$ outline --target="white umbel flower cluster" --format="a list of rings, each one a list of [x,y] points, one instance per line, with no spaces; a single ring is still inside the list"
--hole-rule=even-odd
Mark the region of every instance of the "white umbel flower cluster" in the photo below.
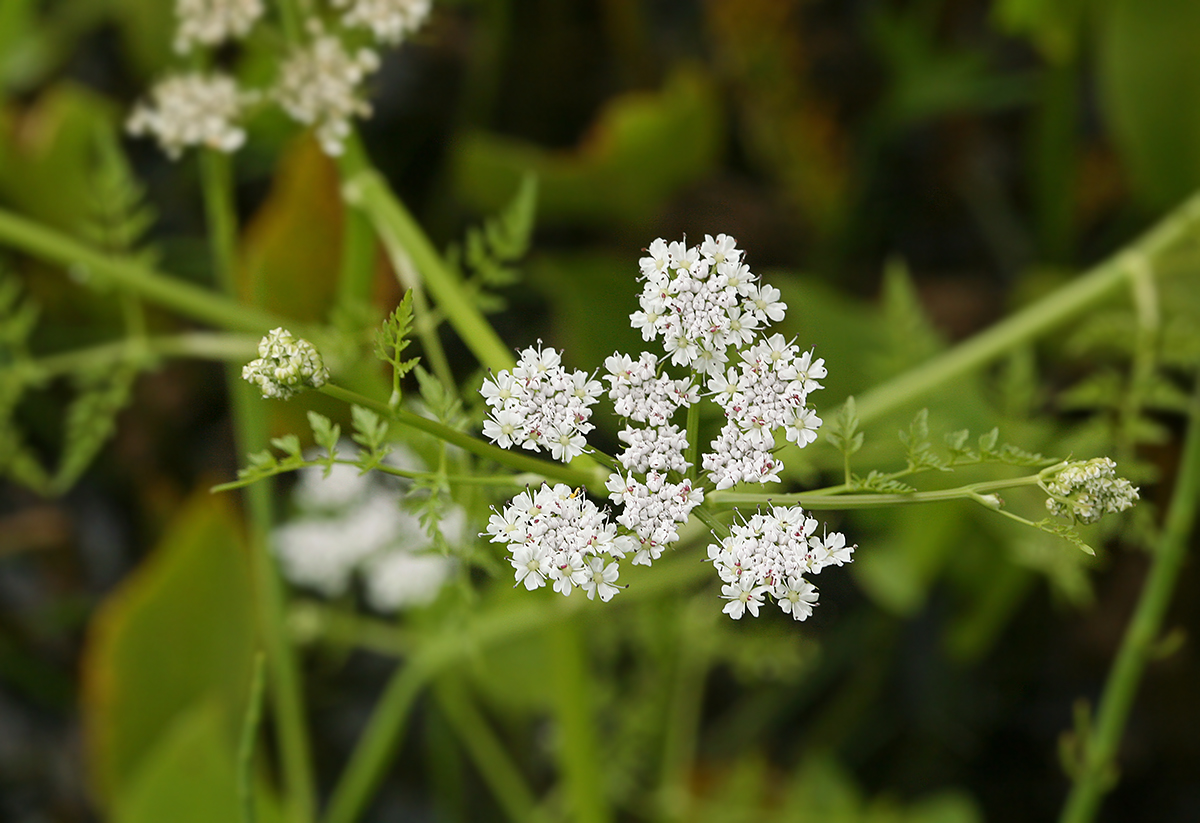
[[[521,352],[519,363],[512,371],[502,370],[492,379],[484,379],[481,392],[492,412],[484,423],[484,435],[504,449],[516,445],[535,451],[548,450],[554,459],[566,462],[583,453],[586,434],[595,427],[590,423],[591,409],[602,392],[602,385],[582,371],[568,372],[561,364],[561,354],[555,349],[542,349],[540,341],[537,348],[530,347]]]
[[[282,328],[276,328],[263,337],[258,346],[259,358],[250,362],[243,368],[242,377],[259,388],[264,398],[288,399],[306,388],[320,388],[328,379],[329,373],[320,354],[312,344]]]
[[[605,368],[608,373],[604,378],[610,385],[609,394],[618,416],[659,427],[667,423],[680,406],[689,406],[698,401],[699,395],[691,380],[686,378],[676,380],[665,374],[658,374],[660,364],[657,356],[649,352],[642,352],[637,360],[617,352],[605,359]]]
[[[1075,461],[1044,473],[1046,477],[1039,483],[1049,496],[1046,502],[1047,507],[1052,515],[1072,518],[1084,524],[1096,523],[1104,513],[1117,513],[1130,508],[1139,497],[1139,490],[1126,479],[1116,476],[1116,463],[1106,456],[1085,461]]]
[[[607,603],[617,592],[618,561],[635,548],[635,542],[628,535],[620,535],[604,513],[579,490],[573,490],[561,483],[551,487],[544,484],[536,491],[525,491],[513,498],[503,511],[494,513],[490,519],[485,534],[490,535],[491,541],[508,544],[516,583],[531,591],[550,583],[555,591],[567,596],[576,588],[582,589],[590,599],[598,597]]]
[[[152,88],[149,101],[143,101],[136,106],[127,122],[127,129],[133,136],[152,136],[170,158],[177,159],[186,147],[201,146],[229,153],[241,147],[245,140],[245,131],[239,126],[244,107],[254,99],[254,95],[242,92],[232,78],[219,73],[205,74],[194,72],[165,78]]]
[[[779,292],[771,287],[759,288],[756,277],[742,261],[734,239],[721,233],[715,239],[708,235],[702,245],[689,247],[678,241],[669,244],[661,238],[654,241],[647,250],[649,255],[639,260],[644,286],[639,299],[641,310],[631,314],[631,324],[649,341],[660,338],[673,364],[711,375],[721,374],[728,359],[727,349],[751,342],[757,329],[768,321],[782,319],[786,305],[778,301]]]
[[[177,23],[174,48],[181,53],[187,53],[196,45],[208,47],[218,46],[227,41],[244,38],[265,10],[261,0],[175,0]]]
[[[733,238],[721,234],[696,246],[656,239],[640,263],[644,288],[631,322],[647,341],[662,338],[665,356],[643,351],[636,358],[617,352],[605,359],[605,379],[616,414],[627,423],[617,436],[624,446],[605,485],[611,502],[622,509],[613,518],[624,543],[612,563],[633,551],[632,563],[649,565],[679,538],[679,527],[704,500],[706,488],[726,489],[740,482],[778,481],[782,464],[774,454],[776,431],[802,448],[814,441],[821,420],[806,403],[827,373],[823,362],[778,335],[765,336],[767,326],[783,319],[786,308],[777,289],[756,281]],[[568,460],[584,452],[592,405],[600,392],[600,384],[581,372],[566,373],[555,349],[542,350],[525,349],[517,368],[484,381],[481,392],[492,411],[484,423],[484,435],[501,447],[551,448],[558,459]],[[513,561],[519,581],[534,589],[550,579],[561,585],[580,568],[565,561],[562,548],[542,551],[536,534],[513,519],[535,500],[519,495],[488,527],[493,540],[507,541],[509,532],[520,535]],[[701,385],[725,413],[726,425],[699,460],[708,478],[699,477],[689,458],[689,432],[672,421],[683,408],[692,408],[701,398]],[[794,580],[763,574],[737,577],[737,586],[751,584],[735,608],[756,610],[764,593],[775,593],[783,609],[803,620],[815,599],[815,588],[804,588],[796,570]],[[611,528],[604,516],[578,495],[557,504],[556,517],[565,516],[564,505],[585,511],[592,528]],[[819,572],[818,552],[802,540],[802,562],[804,572]],[[830,548],[827,555],[848,559],[848,550]]]
[[[819,537],[815,533],[819,524],[798,506],[785,508],[773,506],[768,514],[756,513],[741,525],[733,524],[729,537],[709,547],[709,555],[723,583],[722,596],[727,602],[723,611],[734,619],[740,619],[747,611],[757,617],[766,596],[770,596],[785,613],[800,621],[810,616],[818,598],[817,588],[805,578],[804,574],[816,574],[829,565],[842,565],[851,561],[855,546],[848,546],[842,533],[827,533]]]
[[[716,440],[712,441],[712,451],[703,457],[703,465],[720,490],[739,483],[777,481],[781,464],[773,458],[774,432],[782,427],[788,440],[802,447],[814,442],[821,420],[806,404],[809,392],[822,388],[818,381],[827,375],[823,359],[813,360],[811,351],[800,354],[797,345],[785,341],[782,335],[776,334],[742,351],[740,369],[729,368],[726,373],[711,376],[705,386],[725,412],[727,423]]]
[[[619,473],[612,473],[605,484],[612,502],[623,506],[623,512],[617,516],[617,522],[635,534],[640,546],[632,562],[635,565],[649,565],[661,556],[663,549],[679,539],[677,525],[686,522],[692,510],[703,501],[703,491],[693,486],[692,481],[684,477],[679,483],[669,482],[666,474],[651,470],[645,475],[645,482],[640,482],[631,475],[624,477]]]
[[[339,38],[315,28],[310,43],[297,49],[284,61],[275,91],[275,98],[291,118],[307,126],[314,126],[316,136],[323,150],[331,156],[338,156],[344,151],[344,142],[350,132],[350,122],[354,117],[369,117],[373,109],[361,94],[360,88],[365,78],[379,68],[379,57],[373,50],[362,48],[351,55]]]
[[[369,29],[378,42],[393,45],[399,44],[405,37],[419,29],[428,17],[432,6],[431,0],[333,0],[334,7],[345,9],[342,18],[342,23],[348,27],[360,27]]]

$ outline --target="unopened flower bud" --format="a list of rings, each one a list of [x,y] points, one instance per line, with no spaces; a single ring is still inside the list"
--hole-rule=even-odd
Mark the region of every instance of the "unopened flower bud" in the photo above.
[[[328,380],[329,374],[320,354],[312,344],[282,328],[276,328],[267,334],[260,342],[258,349],[260,357],[243,367],[242,378],[258,386],[265,398],[288,399],[306,388],[320,388]]]
[[[1041,483],[1042,487],[1050,496],[1047,502],[1047,509],[1055,516],[1072,517],[1082,523],[1089,524],[1098,521],[1103,514],[1120,512],[1131,507],[1138,498],[1138,490],[1126,479],[1118,477],[1115,471],[1116,465],[1110,458],[1103,457],[1085,461],[1076,461],[1048,470]]]

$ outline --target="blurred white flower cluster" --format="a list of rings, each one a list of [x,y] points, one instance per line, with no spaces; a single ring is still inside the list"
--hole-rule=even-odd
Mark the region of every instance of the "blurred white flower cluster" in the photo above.
[[[375,52],[365,48],[349,54],[339,38],[314,26],[313,39],[306,46],[295,48],[283,64],[275,94],[277,100],[290,117],[302,124],[315,126],[315,134],[324,151],[333,157],[342,153],[345,139],[350,135],[352,117],[369,117],[372,108],[360,94],[360,88],[365,77],[379,68],[379,58]]]
[[[661,339],[665,356],[643,351],[636,358],[617,352],[605,360],[605,378],[616,413],[627,423],[617,436],[624,445],[606,485],[611,503],[623,507],[612,525],[606,512],[586,502],[588,529],[570,534],[575,543],[546,543],[548,513],[539,508],[515,521],[528,502],[561,499],[562,492],[547,486],[519,497],[493,518],[487,533],[510,547],[518,581],[533,589],[550,579],[561,592],[560,580],[572,578],[581,567],[571,556],[590,557],[584,549],[593,534],[611,534],[637,542],[609,553],[614,581],[617,561],[632,551],[634,564],[649,564],[679,538],[678,528],[704,500],[705,490],[725,489],[744,482],[778,482],[782,463],[776,455],[776,433],[802,448],[815,440],[821,421],[807,402],[827,373],[823,362],[778,334],[767,336],[767,326],[784,318],[786,307],[777,288],[758,282],[732,238],[722,234],[695,246],[655,239],[640,262],[643,289],[631,323],[647,342]],[[540,347],[523,351],[518,367],[485,380],[480,391],[491,409],[483,434],[499,446],[552,450],[552,457],[566,462],[588,450],[584,436],[592,429],[590,408],[603,389],[584,372],[563,370],[560,352]],[[801,571],[820,571],[808,543],[817,521],[803,518],[813,526],[790,552],[802,558],[784,567],[765,559],[746,574],[727,571],[756,556],[744,538],[726,548],[740,559],[719,568],[727,585],[748,586],[725,610],[736,618],[748,609],[753,613],[767,592],[799,620],[807,617],[816,598],[814,588],[800,577]],[[673,421],[680,410],[695,406],[703,395],[711,398],[722,410],[726,423],[700,460],[704,472],[700,477],[688,456],[689,432]],[[553,512],[555,522],[586,505],[576,493]],[[837,563],[849,561],[851,552],[841,543]]]
[[[175,7],[178,24],[176,29],[175,48],[179,53],[188,53],[193,46],[217,47],[228,41],[243,39],[265,11],[261,0],[176,0]]]
[[[357,574],[369,606],[386,613],[431,602],[452,573],[454,561],[433,549],[433,544],[416,515],[398,506],[396,478],[376,472],[361,474],[355,466],[335,463],[328,478],[320,466],[302,469],[291,497],[299,515],[274,531],[271,539],[285,576],[293,583],[330,597],[345,594]],[[462,545],[467,521],[461,507],[453,506],[445,514],[439,528],[448,545]],[[398,445],[384,461],[398,468],[416,471],[426,468],[418,456]],[[340,454],[353,454],[354,446],[345,443],[339,446]]]
[[[1040,485],[1049,496],[1046,502],[1049,512],[1056,516],[1072,518],[1084,524],[1096,523],[1104,513],[1117,513],[1130,508],[1139,497],[1139,490],[1126,479],[1116,476],[1116,463],[1106,456],[1085,461],[1070,462],[1042,473],[1046,476]]]
[[[321,388],[329,378],[329,373],[320,354],[312,344],[282,328],[276,328],[263,337],[258,346],[259,358],[249,362],[243,367],[242,378],[258,387],[264,398],[288,399],[306,388]]]
[[[245,131],[239,125],[243,108],[254,100],[253,93],[241,92],[232,78],[218,73],[207,75],[195,71],[166,78],[151,90],[150,99],[137,104],[127,122],[127,130],[134,136],[153,135],[168,156],[176,160],[188,146],[200,146],[225,152],[236,151],[245,142]]]
[[[154,137],[171,159],[177,159],[186,147],[204,147],[229,153],[238,150],[245,141],[244,120],[255,102],[276,102],[295,122],[313,127],[323,150],[332,157],[342,153],[354,118],[370,117],[371,110],[362,88],[367,77],[379,68],[379,54],[371,48],[346,49],[339,31],[327,32],[317,9],[312,9],[303,42],[291,44],[288,54],[281,57],[275,82],[270,87],[243,91],[232,75],[221,71],[175,73],[161,80],[135,108],[126,126],[132,135]],[[245,38],[265,15],[262,0],[176,0],[175,50],[185,55],[197,48],[214,48]],[[431,0],[327,0],[340,14],[338,21],[345,30],[366,29],[380,46],[396,46],[423,24],[431,11]]]

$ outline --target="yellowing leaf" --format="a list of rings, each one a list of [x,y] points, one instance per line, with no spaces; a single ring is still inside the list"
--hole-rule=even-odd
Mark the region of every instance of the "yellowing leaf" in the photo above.
[[[107,805],[126,788],[169,729],[197,703],[207,701],[220,709],[228,739],[235,742],[248,687],[255,641],[250,577],[244,538],[227,497],[210,495],[199,491],[175,519],[150,557],[100,606],[91,626],[84,656],[83,707],[91,781],[98,799]]]

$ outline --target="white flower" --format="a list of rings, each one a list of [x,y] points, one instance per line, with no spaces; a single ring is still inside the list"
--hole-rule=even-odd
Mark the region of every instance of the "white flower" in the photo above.
[[[768,307],[773,318],[782,319],[783,306],[770,300],[761,307],[750,298],[760,299],[755,276],[740,262],[741,256],[732,238],[720,234],[716,239],[707,236],[703,247],[689,247],[678,241],[667,244],[659,238],[649,248],[650,256],[639,261],[645,283],[639,299],[641,310],[631,315],[631,322],[647,341],[662,337],[665,350],[674,365],[687,366],[710,375],[721,373],[729,358],[726,349],[749,343],[754,330],[768,319]]]
[[[363,27],[370,30],[377,41],[391,45],[399,44],[405,36],[418,30],[428,17],[431,9],[431,0],[333,0],[334,7],[346,9],[341,19],[347,27]]]
[[[806,620],[812,613],[818,599],[818,593],[816,587],[802,577],[788,578],[783,596],[778,598],[777,602],[781,610],[786,614],[790,614],[795,620],[800,621]]]
[[[612,583],[617,580],[619,572],[616,562],[611,562],[606,565],[601,557],[591,557],[588,562],[585,581],[581,584],[589,599],[593,599],[597,593],[603,602],[608,602],[620,590]]]
[[[548,450],[554,459],[567,462],[582,453],[586,445],[585,435],[595,427],[590,423],[591,409],[603,390],[602,385],[582,372],[569,372],[562,367],[559,353],[553,349],[542,349],[530,347],[521,352],[520,360],[511,373],[505,369],[492,379],[485,379],[481,392],[492,411],[484,424],[484,435],[505,449],[514,444],[533,451]]]
[[[316,28],[312,40],[307,46],[297,49],[283,62],[274,96],[289,116],[302,124],[315,126],[317,138],[326,154],[336,156],[342,153],[345,139],[349,136],[351,118],[371,116],[371,107],[360,94],[360,87],[366,76],[378,69],[379,59],[375,52],[368,49],[360,49],[352,55],[345,48],[339,39]]]
[[[175,8],[178,25],[176,31],[175,48],[178,52],[187,53],[197,44],[210,47],[219,45],[228,40],[243,38],[265,11],[261,0],[175,0]]]
[[[756,586],[753,581],[745,576],[736,581],[722,586],[722,597],[729,600],[722,611],[734,619],[740,619],[747,610],[756,618],[766,590],[766,586]]]
[[[521,417],[513,411],[506,409],[500,409],[495,415],[484,420],[483,429],[484,436],[491,440],[502,448],[508,448],[515,443],[521,445],[526,441],[521,432]]]
[[[244,144],[245,134],[239,123],[244,106],[252,99],[252,95],[241,92],[232,77],[216,73],[209,75],[194,72],[169,77],[161,81],[151,89],[149,102],[138,103],[127,122],[127,130],[134,136],[152,135],[170,158],[177,159],[188,146],[201,146],[225,152],[234,152]]]
[[[283,328],[275,328],[261,340],[258,349],[261,358],[252,361],[243,368],[242,378],[258,386],[264,398],[288,399],[306,388],[320,388],[328,380],[329,374],[318,351],[306,340],[296,337]]]
[[[819,573],[825,566],[850,562],[855,546],[846,546],[844,536],[839,533],[826,534],[823,538],[812,537],[818,523],[799,507],[772,507],[768,513],[756,513],[748,520],[731,527],[729,537],[708,548],[708,555],[724,585],[722,596],[729,601],[723,611],[738,620],[746,608],[757,617],[757,604],[764,593],[769,594],[785,613],[791,614],[795,620],[806,620],[817,600],[816,588],[803,578],[804,573]]]
[[[523,582],[527,590],[533,590],[546,584],[545,580],[551,569],[550,559],[545,548],[536,542],[522,543],[515,548],[510,562],[515,570],[515,579],[518,584]]]
[[[672,425],[664,427],[639,429],[627,427],[618,433],[618,438],[627,445],[617,459],[627,471],[643,474],[650,470],[661,472],[674,471],[684,473],[691,466],[683,457],[688,445],[686,431],[681,431],[677,426]]]
[[[485,534],[491,535],[491,541],[508,543],[517,584],[523,583],[530,590],[540,587],[549,579],[555,591],[568,596],[575,587],[582,587],[591,599],[597,594],[606,602],[617,590],[611,584],[617,576],[616,562],[632,550],[632,539],[617,533],[617,526],[578,489],[574,491],[562,483],[551,487],[544,484],[535,492],[526,491],[515,496],[503,512],[497,512],[490,518]]]
[[[382,612],[394,612],[401,608],[427,605],[433,601],[450,576],[453,566],[449,559],[439,554],[418,554],[396,551],[377,554],[369,558],[362,567],[367,601],[375,610]]]

